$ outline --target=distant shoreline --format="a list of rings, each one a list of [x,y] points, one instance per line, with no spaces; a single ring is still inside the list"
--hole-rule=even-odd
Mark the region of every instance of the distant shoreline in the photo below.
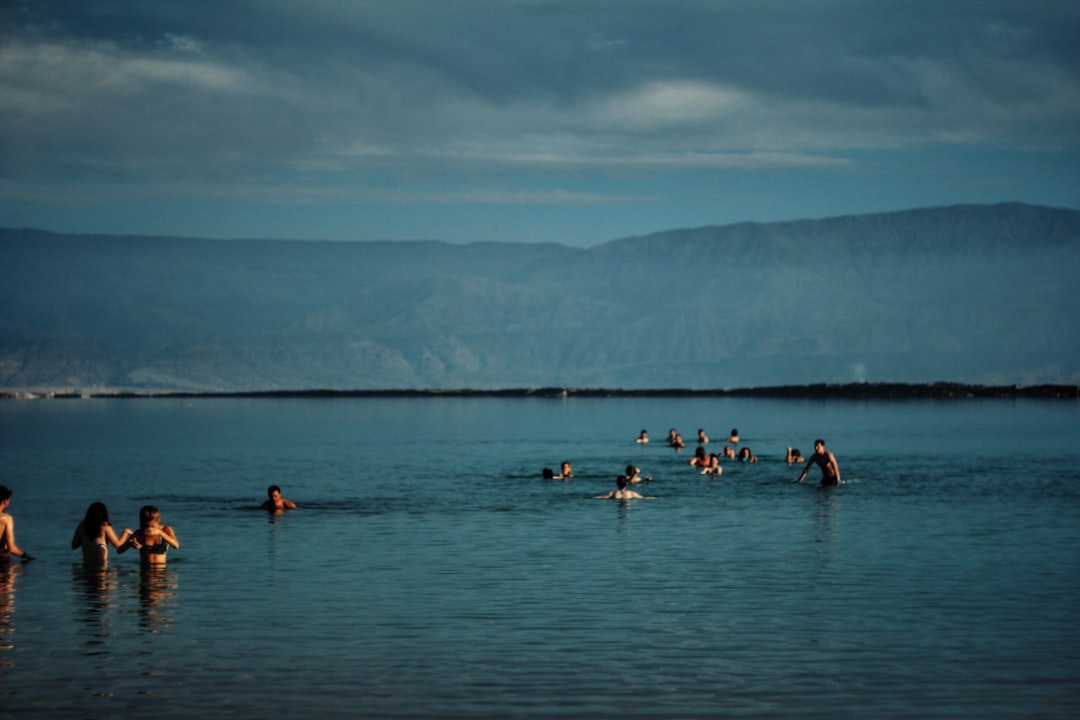
[[[691,389],[677,388],[655,389],[565,388],[557,387],[492,389],[386,389],[344,390],[322,389],[220,392],[136,391],[91,391],[75,390],[33,391],[0,391],[0,399],[133,399],[220,398],[393,398],[484,397],[507,398],[702,397],[735,397],[797,399],[952,399],[997,398],[1080,399],[1080,385],[1063,385],[1059,384],[994,386],[943,382],[929,383],[858,383],[832,384],[826,383],[731,389]]]

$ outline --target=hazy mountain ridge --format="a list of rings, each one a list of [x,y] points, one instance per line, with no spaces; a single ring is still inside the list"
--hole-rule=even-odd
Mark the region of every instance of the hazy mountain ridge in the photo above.
[[[696,228],[623,239],[584,249],[551,244],[235,241],[60,235],[31,230],[0,230],[0,252],[7,270],[0,279],[0,388],[109,387],[155,390],[232,391],[321,388],[676,387],[733,387],[861,380],[912,382],[950,380],[983,384],[1079,381],[1075,275],[1080,265],[1080,212],[1008,204],[940,208],[822,220]]]

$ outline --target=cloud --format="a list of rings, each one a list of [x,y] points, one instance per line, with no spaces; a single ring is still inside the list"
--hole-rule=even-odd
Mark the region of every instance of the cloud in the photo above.
[[[30,4],[32,20],[7,19],[0,52],[0,174],[24,182],[82,178],[111,183],[170,183],[189,191],[220,186],[304,187],[334,197],[345,177],[362,187],[460,175],[472,180],[525,170],[535,174],[657,172],[711,169],[843,168],[857,151],[924,147],[933,143],[1077,149],[1080,144],[1080,59],[1066,39],[1080,24],[1077,11],[1058,3],[960,3],[914,9],[908,4],[819,3],[664,3],[555,2],[433,5],[429,3],[258,3],[207,13],[184,4],[76,4],[60,9]]]

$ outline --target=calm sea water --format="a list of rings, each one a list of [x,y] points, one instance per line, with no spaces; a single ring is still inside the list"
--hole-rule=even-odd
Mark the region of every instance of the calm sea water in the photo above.
[[[12,488],[19,543],[38,559],[0,570],[0,718],[142,717],[587,717],[1054,718],[1080,716],[1080,406],[1070,401],[797,401],[687,398],[685,399],[260,399],[8,401],[0,404],[0,482]],[[136,527],[139,506],[157,504],[182,541],[162,571],[142,571],[136,554],[112,555],[107,571],[85,571],[68,542],[88,503],[107,502],[116,528]],[[751,465],[726,461],[720,478],[704,478],[687,465],[699,426],[719,441],[734,425],[761,462]],[[819,435],[837,455],[846,484],[831,492],[792,483],[799,471],[782,461],[786,445],[808,452]],[[630,461],[655,479],[642,490],[658,499],[625,503],[594,500]],[[275,518],[256,509],[273,482],[302,508]],[[573,461],[576,477],[568,482],[541,480],[540,470]],[[659,442],[671,426],[683,433],[689,448],[677,454]],[[643,427],[655,441],[643,448],[632,441]]]

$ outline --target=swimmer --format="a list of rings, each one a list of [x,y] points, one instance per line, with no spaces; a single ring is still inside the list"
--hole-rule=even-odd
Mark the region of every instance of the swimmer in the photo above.
[[[294,509],[298,506],[290,500],[283,498],[280,487],[276,485],[272,485],[267,488],[267,493],[268,499],[261,505],[261,509],[277,513],[281,512],[287,509]]]
[[[568,479],[573,477],[572,467],[569,462],[565,461],[561,463],[560,474],[556,475],[550,468],[543,468],[542,473],[542,477],[545,479]]]
[[[118,553],[123,553],[128,549],[133,547],[139,550],[142,563],[148,565],[165,565],[167,551],[170,546],[178,550],[180,546],[172,526],[161,526],[161,513],[155,506],[143,506],[139,511],[140,528],[131,535],[128,540],[118,548]]]
[[[671,428],[668,433],[667,440],[669,446],[674,446],[678,435],[677,431],[673,428]]]
[[[837,486],[842,483],[837,461],[833,453],[826,450],[824,439],[817,439],[814,444],[815,452],[808,460],[797,481],[801,483],[805,478],[811,466],[817,464],[822,472],[820,487],[825,488]]]
[[[617,476],[617,489],[610,492],[604,495],[594,497],[593,499],[613,499],[617,500],[636,499],[655,499],[649,496],[644,496],[628,488],[628,478],[624,475]]]
[[[693,457],[690,458],[689,463],[691,466],[704,467],[707,462],[707,457],[703,446],[698,446]]]
[[[722,474],[722,468],[720,465],[718,454],[712,453],[708,457],[700,474],[714,475],[718,475]]]
[[[704,430],[699,428],[698,433],[698,438],[697,442],[703,445],[708,444],[709,440]]]
[[[683,440],[681,434],[676,434],[674,438],[671,443],[671,447],[677,450],[684,449],[685,445]]]
[[[0,563],[8,563],[12,555],[19,557],[24,563],[34,559],[17,545],[15,537],[14,518],[6,512],[10,503],[12,491],[5,486],[0,485]]]
[[[108,543],[118,549],[134,532],[126,528],[118,538],[111,524],[106,506],[100,502],[94,502],[89,506],[83,520],[77,524],[71,543],[72,550],[82,548],[83,561],[86,566],[106,567],[108,558]]]
[[[805,459],[802,455],[800,450],[787,447],[786,462],[790,464],[793,463],[798,463],[805,462]]]
[[[649,440],[646,429],[642,429],[641,433],[635,440],[636,443],[641,444],[648,444]]]
[[[726,441],[733,443],[738,443],[740,440],[739,436],[739,432],[737,428],[732,428],[728,437]]]
[[[734,459],[736,456],[735,450],[729,445],[724,447],[724,457]]]
[[[625,475],[629,484],[637,484],[643,482],[651,482],[652,478],[651,476],[642,477],[640,474],[640,469],[631,464],[626,466]]]
[[[758,458],[752,454],[751,450],[747,447],[743,447],[740,451],[737,458],[740,462],[749,463],[758,463]]]

